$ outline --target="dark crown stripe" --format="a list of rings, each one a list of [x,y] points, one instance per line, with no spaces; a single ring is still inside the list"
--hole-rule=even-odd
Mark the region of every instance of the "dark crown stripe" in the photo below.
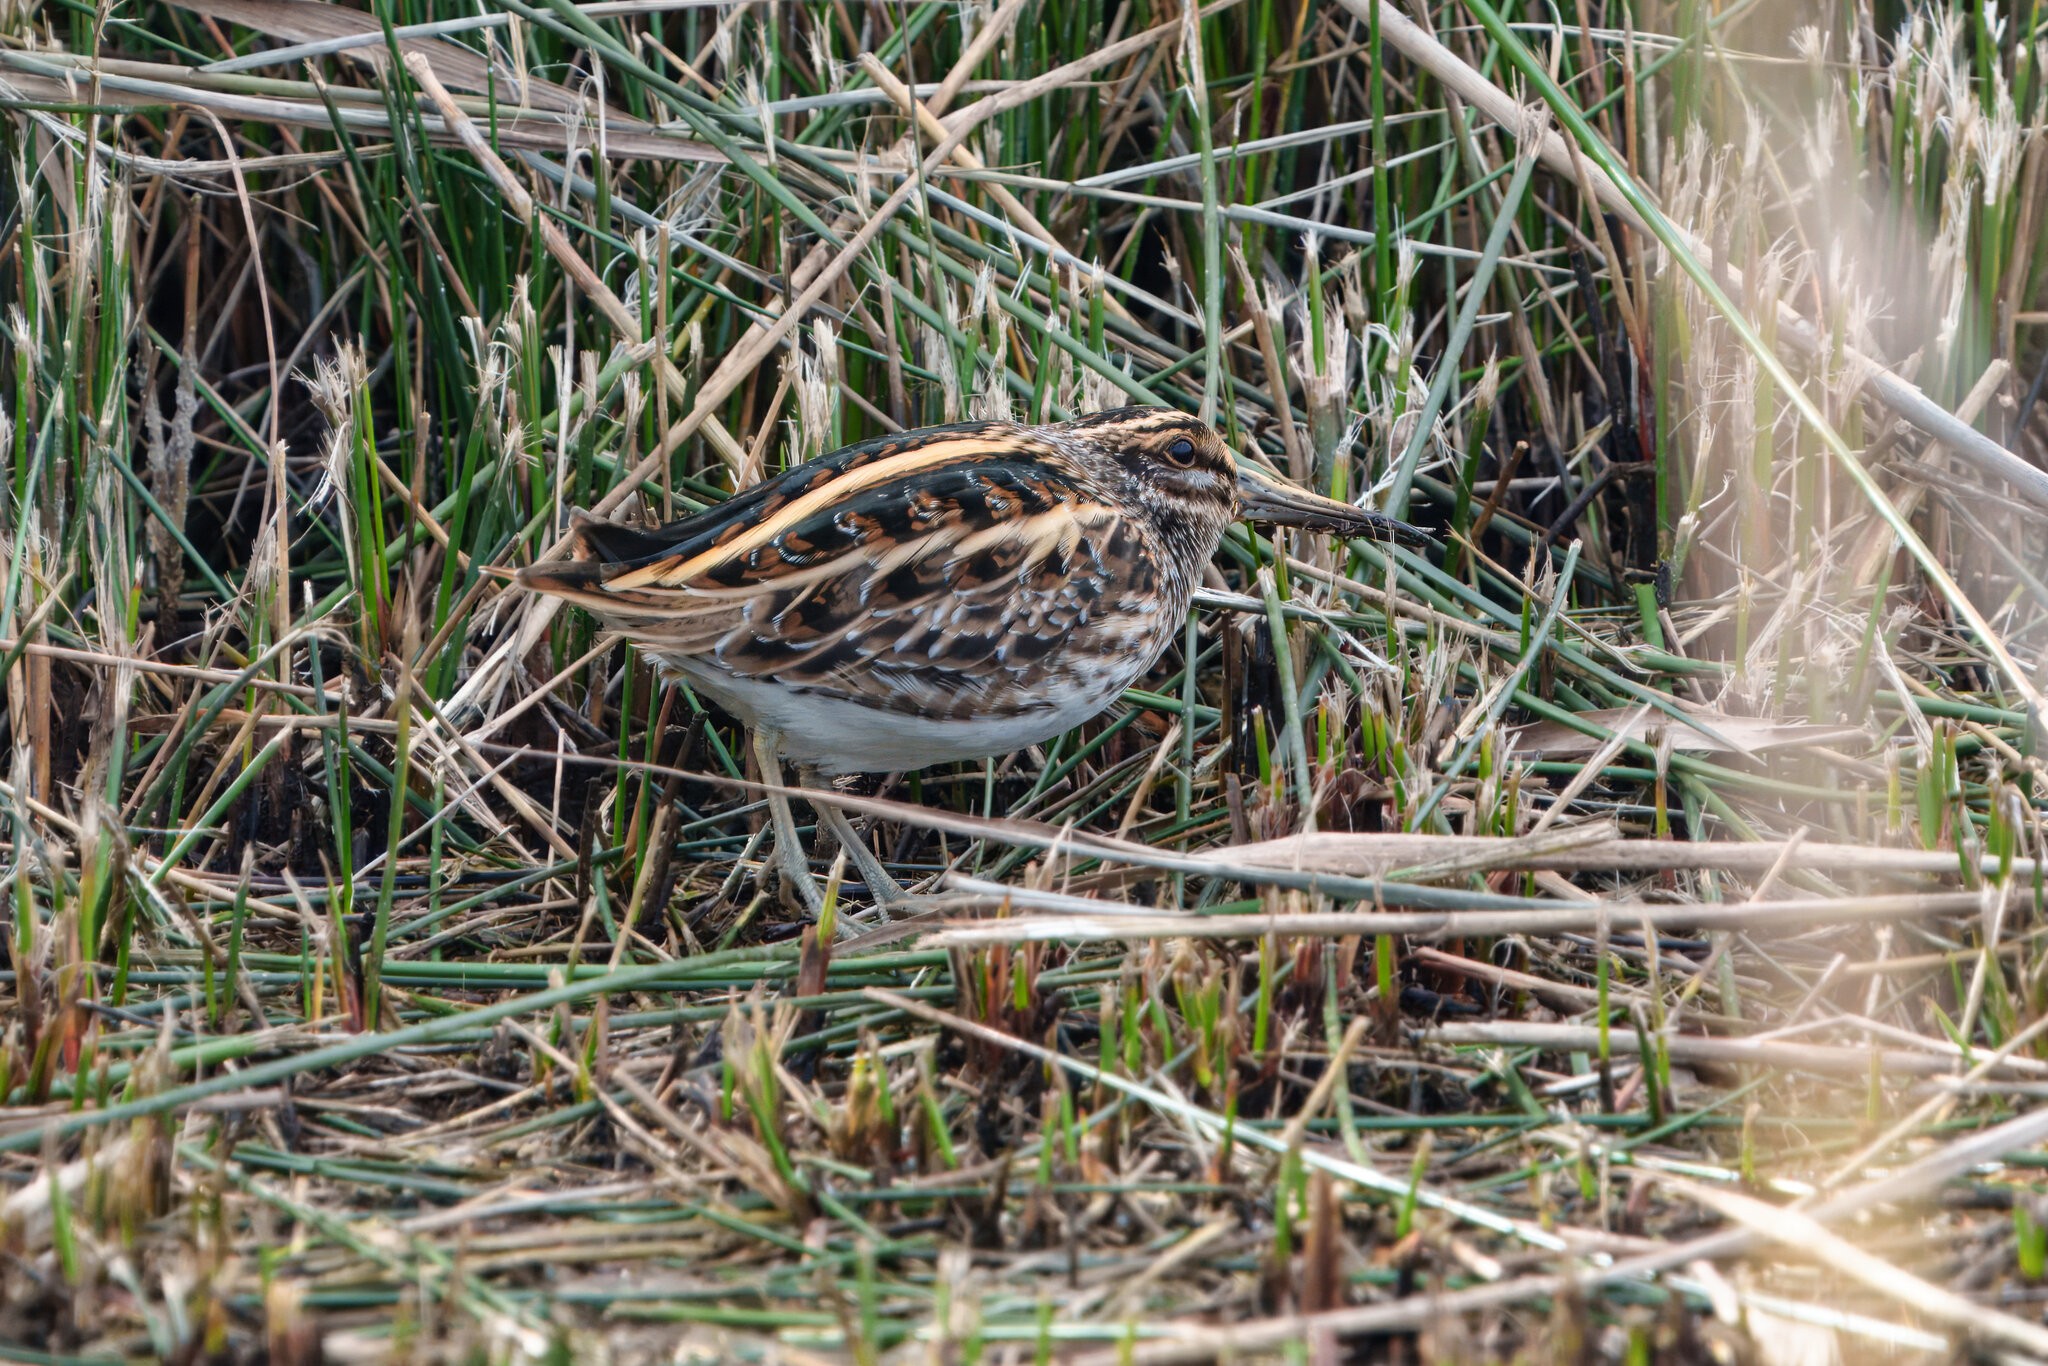
[[[1114,428],[1136,434],[1169,431],[1206,432],[1207,426],[1198,418],[1175,409],[1155,406],[1127,406],[1100,411],[1079,417],[1063,425],[1067,430],[1097,432],[1107,428]]]

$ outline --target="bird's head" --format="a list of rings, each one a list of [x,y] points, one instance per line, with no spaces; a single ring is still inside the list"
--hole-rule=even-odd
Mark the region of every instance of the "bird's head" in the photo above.
[[[1396,519],[1311,493],[1233,454],[1223,437],[1207,423],[1177,410],[1154,407],[1124,407],[1096,413],[1063,425],[1064,429],[1112,463],[1135,498],[1164,526],[1180,521],[1218,535],[1233,520],[1292,526],[1348,537],[1362,537],[1416,545],[1430,544],[1428,535]]]

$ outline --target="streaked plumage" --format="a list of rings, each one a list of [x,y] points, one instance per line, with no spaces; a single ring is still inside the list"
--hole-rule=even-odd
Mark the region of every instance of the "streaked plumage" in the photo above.
[[[925,429],[858,444],[792,469],[702,513],[654,530],[579,520],[579,558],[531,566],[520,582],[586,606],[740,718],[778,734],[782,756],[825,773],[900,770],[1013,750],[1049,738],[1095,715],[1147,670],[1178,633],[1199,574],[1244,500],[1236,461],[1211,427],[1174,410],[1126,407],[1050,427],[980,422]],[[1253,514],[1361,534],[1414,535],[1402,524],[1262,481],[1246,481]]]

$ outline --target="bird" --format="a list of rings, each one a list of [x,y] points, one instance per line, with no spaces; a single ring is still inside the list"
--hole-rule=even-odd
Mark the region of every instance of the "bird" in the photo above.
[[[537,562],[517,572],[519,585],[581,606],[641,648],[667,677],[678,678],[749,726],[769,797],[778,866],[815,910],[821,903],[781,785],[782,761],[793,762],[805,787],[851,772],[899,772],[1011,752],[1050,739],[1100,714],[1178,638],[1197,582],[1228,528],[1238,518],[1413,545],[1429,544],[1428,535],[1397,519],[1307,492],[1237,457],[1211,424],[1174,408],[1118,407],[1059,423],[966,422],[893,433],[799,463],[707,509],[666,525],[639,528],[579,513],[571,519],[571,557]],[[835,806],[812,804],[878,900],[904,895]]]

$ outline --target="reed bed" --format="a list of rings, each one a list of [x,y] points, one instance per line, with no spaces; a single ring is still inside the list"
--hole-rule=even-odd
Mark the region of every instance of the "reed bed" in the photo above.
[[[2048,649],[2047,18],[2040,6],[1468,0],[489,1],[348,7],[311,0],[61,1],[0,9],[0,673],[7,958],[0,980],[0,1359],[47,1361],[1745,1361],[2048,1359],[2048,934],[2040,663]],[[1033,751],[832,789],[918,900],[890,915],[822,852],[829,906],[813,921],[762,872],[764,791],[740,730],[577,611],[520,593],[506,573],[558,547],[571,510],[664,521],[857,438],[966,417],[1050,421],[1130,401],[1184,407],[1303,483],[1431,527],[1440,553],[1232,532],[1175,650],[1108,715]]]

